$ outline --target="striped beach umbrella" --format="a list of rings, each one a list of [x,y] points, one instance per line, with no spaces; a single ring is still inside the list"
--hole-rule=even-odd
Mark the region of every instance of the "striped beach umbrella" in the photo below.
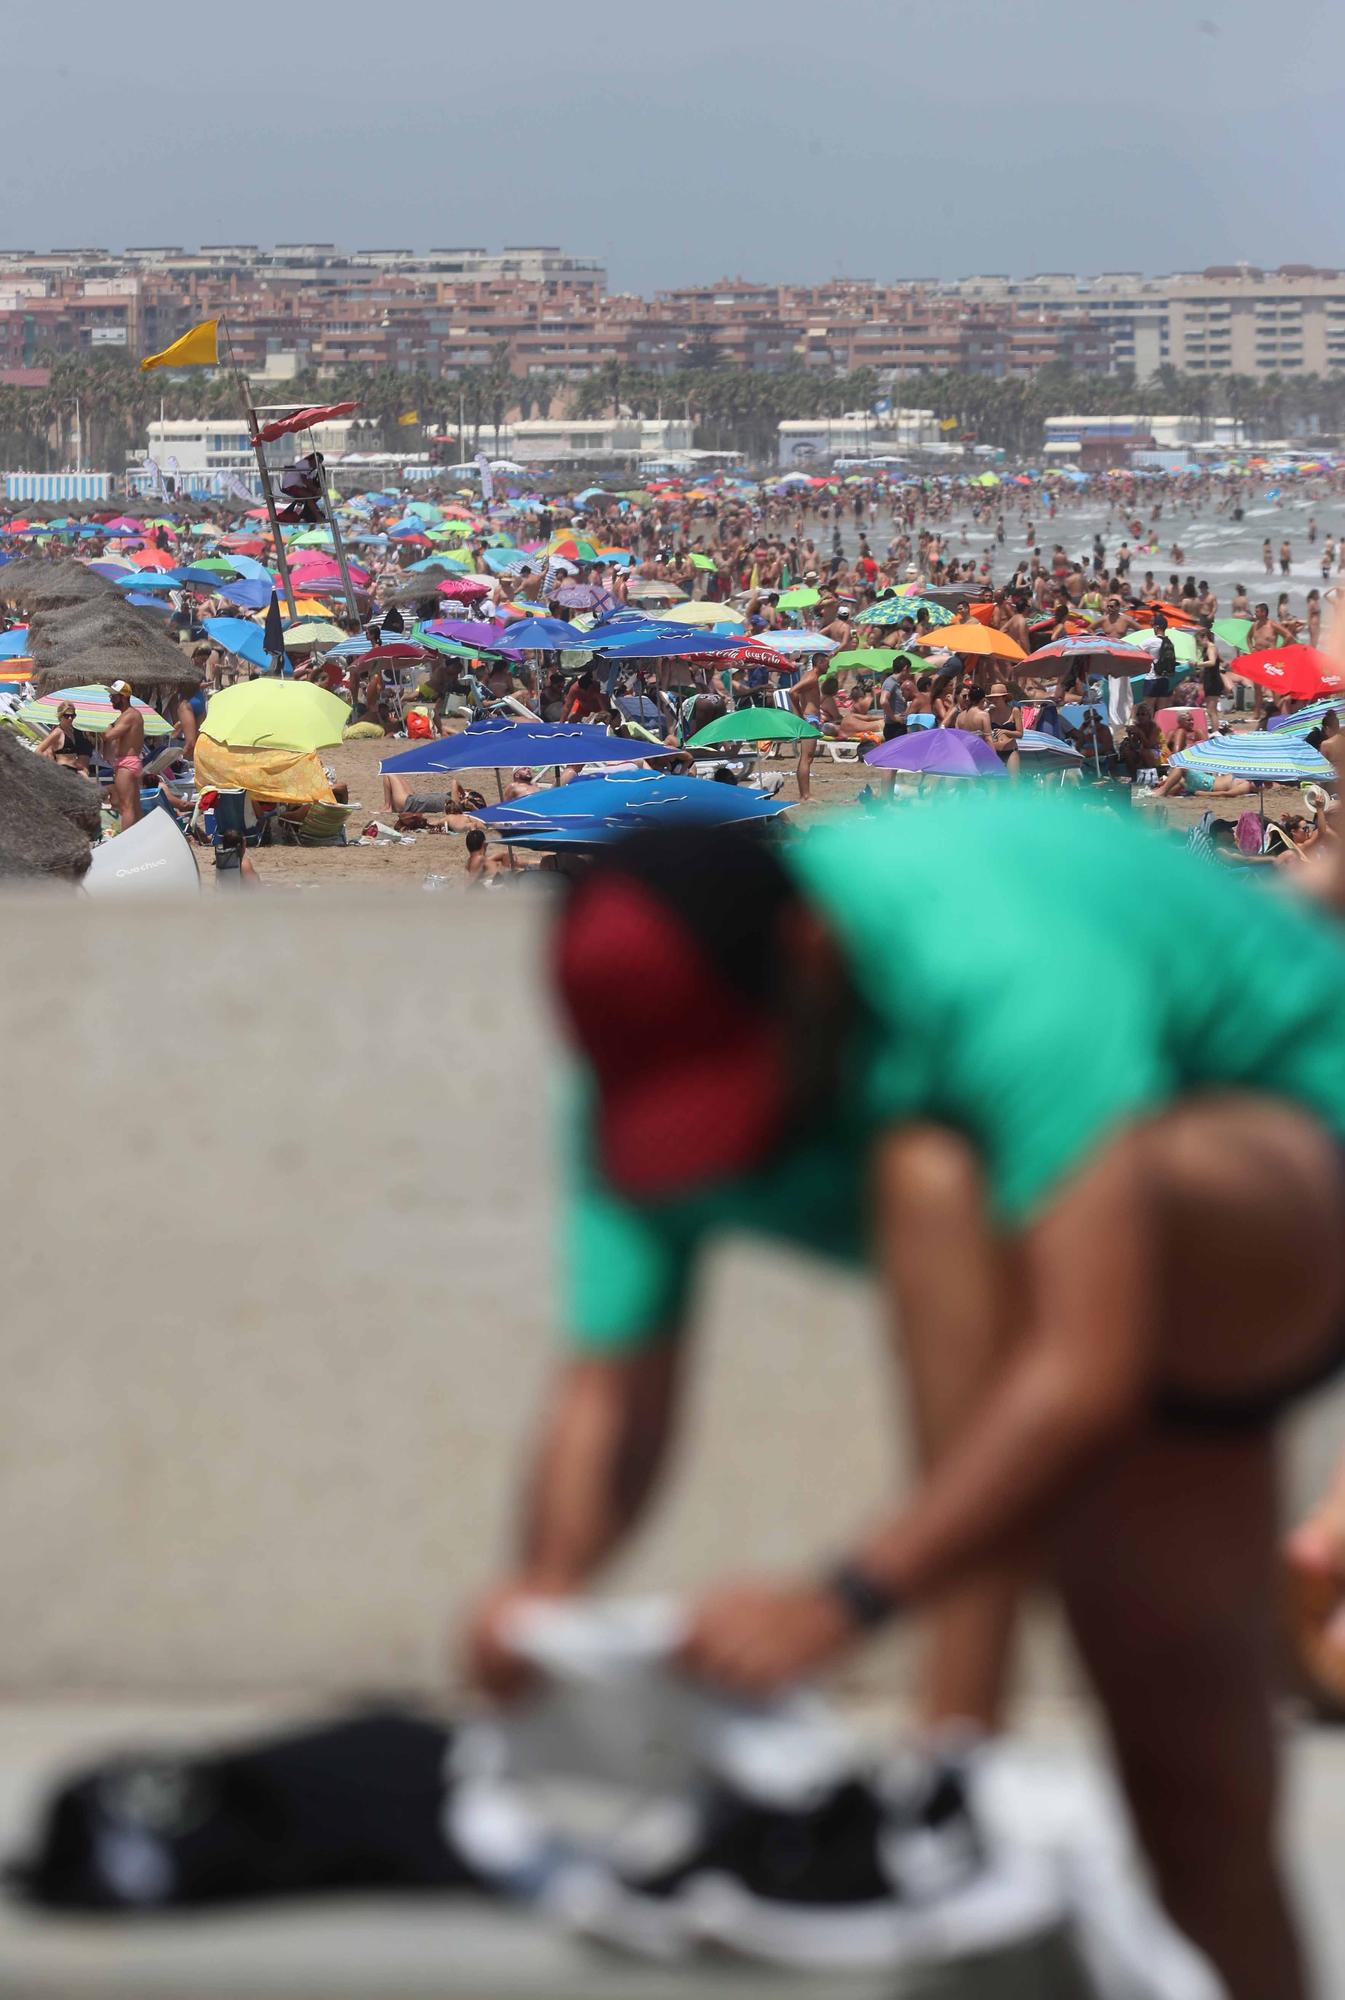
[[[1269,731],[1294,737],[1303,737],[1333,714],[1345,721],[1345,694],[1336,694],[1307,704],[1290,715],[1270,717],[1267,724]]]
[[[68,687],[24,705],[20,712],[20,720],[50,729],[56,725],[58,708],[68,703],[75,707],[75,727],[91,734],[104,732],[115,721],[119,712],[113,705],[108,688],[100,683]],[[132,707],[142,714],[146,738],[161,737],[171,734],[171,726],[163,717],[138,698],[132,697]]]
[[[1240,734],[1221,734],[1191,745],[1172,759],[1179,768],[1213,775],[1224,774],[1245,778],[1255,785],[1334,780],[1334,771],[1329,761],[1304,741],[1281,732],[1253,731]]]

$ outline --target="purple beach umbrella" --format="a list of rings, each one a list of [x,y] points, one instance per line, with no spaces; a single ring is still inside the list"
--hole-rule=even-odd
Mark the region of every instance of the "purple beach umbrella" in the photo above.
[[[998,755],[983,738],[960,729],[934,728],[890,739],[866,752],[864,762],[882,768],[949,777],[1007,777],[1006,769]]]
[[[425,630],[435,636],[453,640],[467,646],[495,653],[515,662],[524,657],[519,649],[509,644],[506,636],[510,628],[505,623],[485,620],[436,619],[426,625]]]

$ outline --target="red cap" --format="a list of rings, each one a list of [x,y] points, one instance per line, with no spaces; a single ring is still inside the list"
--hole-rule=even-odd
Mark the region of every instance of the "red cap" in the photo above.
[[[579,890],[561,923],[555,972],[561,1005],[598,1085],[597,1136],[601,1165],[615,1188],[637,1199],[656,1200],[739,1174],[762,1161],[781,1132],[788,1106],[788,1070],[783,1029],[767,1020],[719,973],[690,927],[652,891],[628,877],[608,875]]]

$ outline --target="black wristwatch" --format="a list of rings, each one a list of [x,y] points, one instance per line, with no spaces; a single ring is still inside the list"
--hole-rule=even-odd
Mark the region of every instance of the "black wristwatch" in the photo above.
[[[876,1631],[896,1617],[905,1606],[900,1593],[878,1583],[862,1569],[849,1562],[843,1562],[827,1572],[823,1580],[825,1588],[840,1601],[855,1629],[865,1633]]]

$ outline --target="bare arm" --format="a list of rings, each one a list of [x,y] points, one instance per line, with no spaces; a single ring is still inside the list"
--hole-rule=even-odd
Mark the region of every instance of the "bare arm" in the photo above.
[[[516,1604],[540,1596],[565,1596],[579,1589],[626,1539],[642,1517],[665,1464],[676,1412],[682,1342],[667,1339],[635,1356],[611,1360],[575,1360],[564,1366],[552,1388],[526,1483],[514,1573],[479,1603],[469,1621],[466,1644],[468,1671],[478,1686],[503,1697],[521,1692],[528,1680],[509,1644],[509,1617]]]
[[[910,1504],[881,1520],[852,1550],[848,1566],[901,1603],[926,1601],[1029,1533],[1060,1502],[1074,1479],[1121,1435],[1142,1408],[1151,1377],[1152,1334],[1143,1187],[1133,1148],[1116,1148],[1071,1184],[1025,1240],[1028,1319],[962,1434],[952,1438]],[[841,1654],[861,1636],[839,1594],[820,1579],[786,1587],[741,1585],[712,1593],[694,1610],[684,1653],[688,1666],[714,1680],[757,1695],[796,1680]]]
[[[572,1361],[561,1371],[544,1418],[526,1494],[519,1553],[522,1570],[552,1588],[571,1589],[587,1580],[633,1529],[643,1514],[666,1458],[676,1402],[681,1342],[665,1341],[630,1358]]]
[[[903,1512],[879,1524],[859,1546],[862,1568],[903,1598],[922,1598],[948,1585],[1034,1524],[1088,1461],[1120,1435],[1141,1409],[1151,1376],[1153,1343],[1143,1185],[1132,1147],[1114,1148],[1072,1182],[1026,1237],[1027,1329],[1005,1362],[978,1415]]]

